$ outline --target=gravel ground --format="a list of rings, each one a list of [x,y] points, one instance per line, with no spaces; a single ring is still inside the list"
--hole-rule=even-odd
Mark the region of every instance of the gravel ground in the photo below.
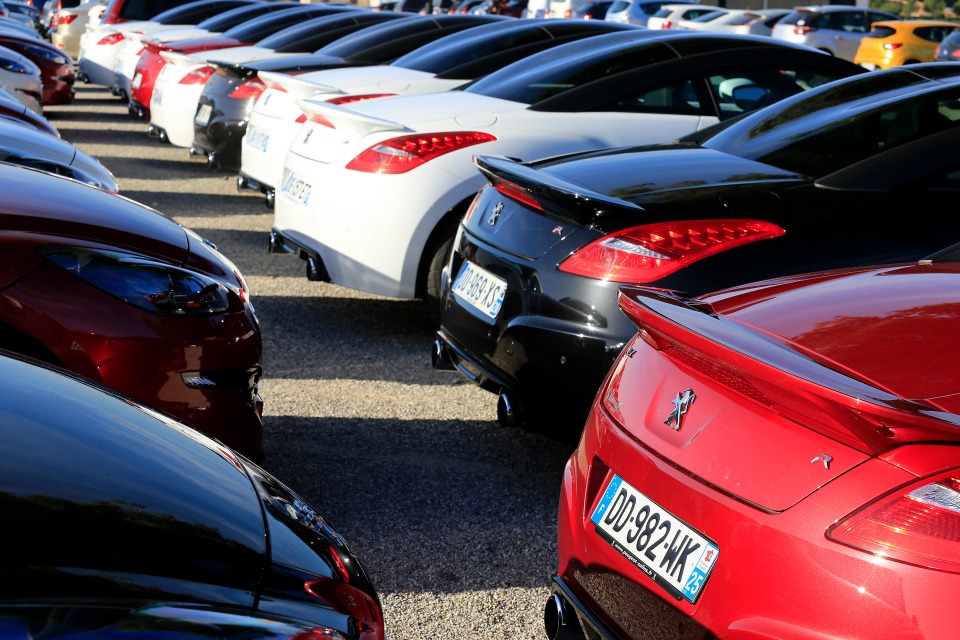
[[[542,611],[556,562],[556,512],[561,474],[570,447],[520,431],[500,429],[495,421],[495,397],[461,380],[456,374],[433,372],[428,358],[434,330],[418,302],[389,299],[305,280],[302,260],[265,251],[272,217],[257,194],[236,192],[234,175],[212,170],[186,151],[148,138],[145,123],[128,115],[124,104],[99,87],[79,84],[75,104],[48,108],[46,114],[65,139],[98,158],[117,176],[122,194],[161,211],[213,241],[241,269],[250,284],[265,343],[264,381],[266,462],[262,465],[314,504],[349,541],[371,575],[383,601],[389,639],[498,639],[543,638]]]

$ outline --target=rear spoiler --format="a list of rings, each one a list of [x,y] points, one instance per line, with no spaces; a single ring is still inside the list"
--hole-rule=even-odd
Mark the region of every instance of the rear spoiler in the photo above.
[[[413,132],[412,130],[400,123],[367,115],[345,107],[324,102],[306,99],[296,102],[306,116],[318,116],[325,119],[335,128],[339,130],[349,131],[359,136],[364,136],[371,133],[382,131]]]
[[[935,439],[960,441],[960,417],[919,400],[906,399],[861,379],[855,372],[840,368],[834,363],[829,366],[785,339],[764,334],[717,315],[708,305],[673,292],[637,287],[620,287],[619,305],[640,330],[641,337],[653,347],[689,365],[694,362],[701,373],[789,419],[866,453],[877,455],[902,444]]]
[[[572,220],[583,225],[604,217],[620,214],[634,215],[645,210],[638,205],[616,198],[597,193],[586,188],[563,180],[543,171],[537,170],[527,164],[501,157],[487,156],[475,156],[474,163],[494,187],[505,182],[517,186],[538,202],[543,209],[555,215]]]
[[[193,57],[193,56],[177,52],[167,51],[161,51],[160,56],[169,63],[173,64],[178,67],[185,68],[196,66],[201,66],[207,64],[204,60]]]
[[[327,93],[343,93],[336,89],[285,73],[264,71],[259,73],[259,77],[269,88],[280,88],[292,96],[298,99],[306,99],[320,92]]]

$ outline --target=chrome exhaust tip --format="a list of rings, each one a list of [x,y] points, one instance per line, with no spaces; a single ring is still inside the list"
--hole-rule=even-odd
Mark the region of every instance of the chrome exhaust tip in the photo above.
[[[498,398],[497,407],[497,419],[499,424],[504,427],[511,428],[518,428],[520,425],[519,407],[510,394],[501,391]]]
[[[546,633],[549,640],[584,640],[585,637],[576,616],[569,608],[559,594],[555,593],[547,600],[544,611],[544,624]]]
[[[306,259],[306,275],[308,280],[313,281],[324,281],[326,272],[320,263],[313,256],[308,256]]]
[[[431,355],[431,361],[433,369],[437,371],[451,371],[455,369],[446,346],[439,338],[434,341],[433,349]]]
[[[239,173],[236,180],[236,185],[237,191],[241,192],[248,188],[248,182],[246,177]]]

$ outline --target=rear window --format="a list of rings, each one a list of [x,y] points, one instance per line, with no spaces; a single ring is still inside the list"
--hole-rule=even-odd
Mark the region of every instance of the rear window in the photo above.
[[[608,9],[608,13],[612,13],[621,12],[625,10],[630,6],[630,2],[626,0],[615,0]]]
[[[886,38],[891,36],[896,33],[896,29],[889,26],[881,25],[875,25],[872,30],[868,33],[866,37],[873,38]]]
[[[281,3],[258,3],[252,6],[237,8],[207,19],[197,25],[199,28],[217,33],[224,32],[258,16],[274,11],[297,6],[292,3]]]
[[[562,47],[565,53],[551,64],[526,65],[522,62],[505,67],[512,72],[494,73],[471,85],[465,91],[525,104],[534,104],[558,94],[610,75],[676,57],[670,48],[658,42],[647,42],[629,46],[607,47],[591,56],[592,39],[587,39],[576,44]],[[568,55],[579,50],[582,55]],[[552,54],[555,50],[544,53]]]
[[[918,27],[914,32],[915,35],[920,38],[932,42],[940,42],[953,32],[954,27],[938,26],[928,26],[924,27]]]
[[[886,150],[925,136],[960,125],[960,88],[954,87],[874,107],[878,89],[894,89],[922,81],[904,74],[891,74],[878,83],[875,76],[844,84],[840,92],[827,90],[811,99],[806,96],[799,101],[791,100],[785,108],[763,111],[764,116],[745,131],[736,128],[723,131],[705,142],[704,146],[809,176],[822,176]],[[838,103],[848,104],[846,117],[835,118],[825,126],[822,120],[810,117],[822,108],[828,108]]]
[[[789,14],[777,23],[781,24],[799,26],[816,26],[817,21],[822,17],[822,14],[811,11],[796,11]]]
[[[726,24],[734,26],[739,26],[748,24],[762,17],[760,14],[747,12],[745,13],[739,14],[729,18]]]
[[[120,8],[119,14],[119,18],[132,21],[149,20],[160,13],[187,3],[192,0],[125,0]],[[105,14],[109,14],[108,10]]]
[[[437,41],[426,45],[398,59],[391,64],[395,66],[436,74],[446,70],[455,64],[465,64],[476,59],[515,47],[550,39],[550,35],[543,29],[505,29],[498,23],[495,28],[502,33],[497,36],[488,31],[475,35],[464,35],[454,43]]]

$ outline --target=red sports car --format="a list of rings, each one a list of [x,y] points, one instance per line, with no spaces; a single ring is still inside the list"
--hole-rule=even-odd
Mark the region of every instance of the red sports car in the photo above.
[[[621,288],[621,308],[640,330],[613,366],[595,401],[581,441],[564,473],[559,515],[559,571],[544,616],[550,638],[722,638],[727,639],[956,638],[954,599],[960,591],[960,346],[960,250],[940,258],[907,265],[853,269],[782,278],[691,299],[663,290]]]
[[[0,347],[63,367],[167,413],[252,458],[262,458],[262,403],[258,394],[262,349],[261,335],[244,279],[233,264],[202,238],[158,212],[123,198],[66,178],[0,163],[0,190],[4,195],[0,214]]]

